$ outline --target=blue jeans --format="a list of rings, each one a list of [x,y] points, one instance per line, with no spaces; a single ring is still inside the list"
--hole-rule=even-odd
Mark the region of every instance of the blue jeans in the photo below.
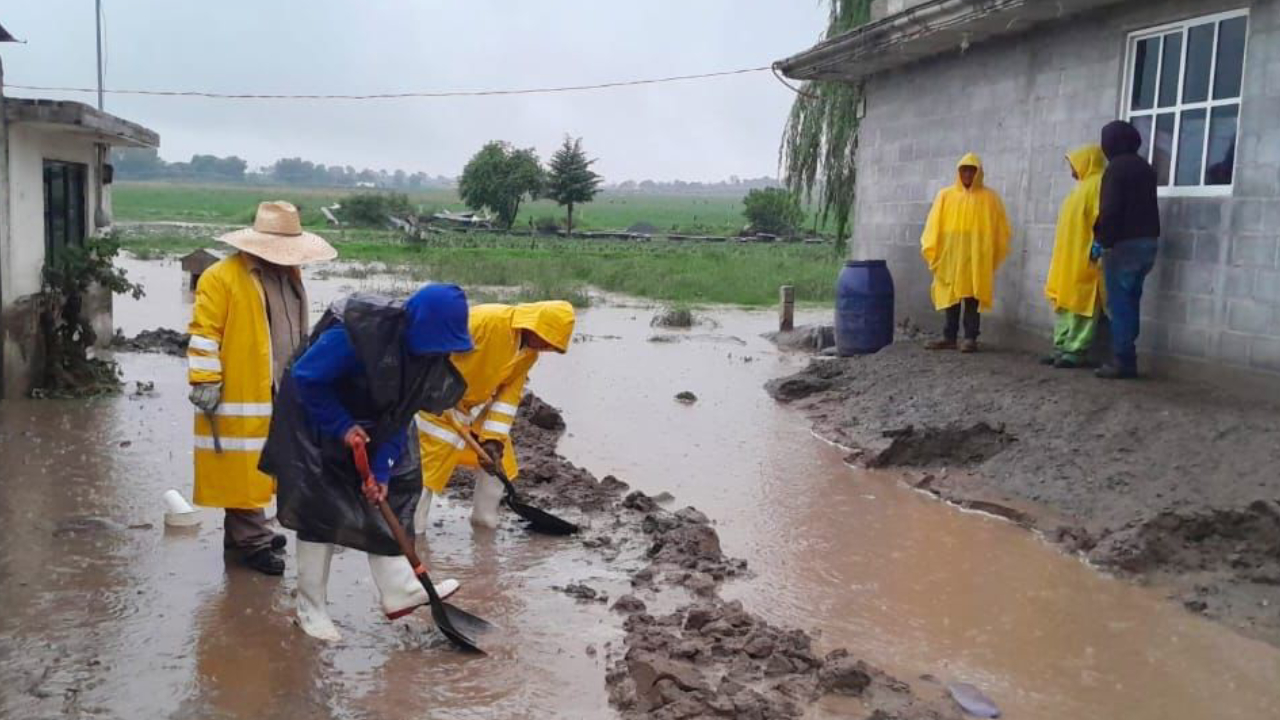
[[[1107,311],[1110,319],[1113,349],[1117,365],[1121,370],[1136,371],[1136,343],[1140,329],[1140,308],[1145,278],[1153,268],[1158,250],[1157,238],[1144,238],[1124,241],[1116,244],[1105,256],[1103,262],[1104,279],[1107,295]]]

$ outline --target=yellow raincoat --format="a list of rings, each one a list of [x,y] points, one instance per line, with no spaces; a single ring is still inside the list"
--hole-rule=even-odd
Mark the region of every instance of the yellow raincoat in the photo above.
[[[940,191],[936,196],[921,239],[922,254],[935,278],[930,292],[936,309],[943,310],[959,303],[966,298],[977,298],[982,311],[990,310],[993,302],[995,272],[1007,256],[1011,232],[1003,204],[997,193],[985,187],[982,163],[977,155],[969,153],[957,163],[957,178],[955,184]],[[972,166],[979,168],[970,188],[965,188],[959,177],[959,167]]]
[[[466,380],[467,390],[457,409],[448,413],[458,426],[468,426],[480,441],[497,440],[504,444],[503,465],[508,477],[513,480],[518,476],[518,465],[511,441],[510,433],[528,374],[538,358],[538,352],[522,346],[522,330],[530,330],[563,354],[571,342],[575,319],[573,307],[563,300],[514,305],[486,304],[470,308],[469,327],[475,350],[451,356],[453,364]],[[477,466],[477,459],[445,418],[423,412],[417,416],[425,488],[438,493],[444,490],[457,464]]]
[[[1072,151],[1067,157],[1078,178],[1076,186],[1063,202],[1058,220],[1054,248],[1045,287],[1045,295],[1057,311],[1065,310],[1083,317],[1094,317],[1097,312],[1102,283],[1098,264],[1089,260],[1094,224],[1100,212],[1100,187],[1106,164],[1106,158],[1101,147],[1094,143]]]
[[[195,409],[194,440],[195,484],[193,502],[202,506],[242,509],[259,509],[269,504],[274,493],[274,480],[258,470],[259,456],[268,432],[272,409],[273,360],[263,288],[252,272],[251,260],[239,252],[213,265],[200,277],[196,291],[188,354],[190,384],[222,382],[222,400],[215,413],[223,453],[216,454],[209,421],[199,409]]]

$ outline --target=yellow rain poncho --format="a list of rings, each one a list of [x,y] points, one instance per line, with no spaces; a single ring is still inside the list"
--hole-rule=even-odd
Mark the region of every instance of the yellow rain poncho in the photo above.
[[[562,353],[567,351],[573,333],[575,314],[572,305],[562,300],[513,305],[485,304],[470,308],[469,328],[474,344],[474,351],[452,355],[453,364],[466,380],[467,390],[457,409],[449,413],[459,426],[467,426],[480,441],[497,440],[504,444],[503,465],[508,477],[513,480],[518,476],[518,465],[511,441],[510,432],[529,372],[540,354],[522,344],[522,331],[529,330]],[[438,493],[444,490],[457,464],[476,466],[478,461],[446,418],[422,412],[417,417],[425,488]]]
[[[998,195],[984,185],[984,174],[980,158],[972,152],[963,157],[957,165],[957,176],[955,184],[940,191],[935,199],[921,239],[922,255],[934,277],[931,294],[936,309],[943,310],[959,303],[966,298],[976,298],[982,311],[990,310],[993,302],[995,272],[1007,256],[1011,232],[1003,204]],[[959,167],[973,166],[978,169],[970,188],[965,187],[959,177]]]
[[[200,277],[196,291],[188,352],[189,382],[193,384],[222,382],[222,401],[215,414],[222,452],[216,454],[210,423],[200,410],[194,410],[194,503],[204,506],[240,509],[259,509],[269,504],[274,493],[274,480],[258,470],[259,458],[269,427],[272,412],[273,358],[262,286],[251,271],[251,260],[238,253],[213,265]]]
[[[1083,317],[1094,317],[1097,311],[1101,288],[1101,275],[1098,265],[1089,259],[1094,226],[1100,211],[1100,187],[1107,161],[1101,147],[1095,144],[1085,146],[1072,151],[1067,158],[1078,179],[1075,187],[1063,202],[1058,220],[1054,248],[1045,287],[1045,295],[1057,311],[1067,311]]]

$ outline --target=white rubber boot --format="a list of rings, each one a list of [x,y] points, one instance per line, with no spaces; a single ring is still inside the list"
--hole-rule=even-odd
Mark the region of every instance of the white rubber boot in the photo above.
[[[504,487],[500,481],[484,473],[476,477],[473,495],[473,508],[471,516],[471,523],[475,526],[492,529],[496,529],[499,523],[498,508],[504,494]]]
[[[327,612],[327,586],[334,545],[324,543],[316,543],[299,540],[296,545],[297,581],[296,616],[299,627],[308,635],[327,642],[341,641],[341,636]]]
[[[426,529],[429,515],[433,502],[434,495],[432,491],[424,488],[414,515],[414,524],[415,534],[421,535],[426,534]]]
[[[379,592],[382,609],[389,619],[393,620],[412,613],[416,608],[429,603],[429,596],[413,571],[406,557],[402,556],[385,556],[368,554],[371,573]],[[459,588],[459,582],[450,579],[435,582],[435,589],[442,599],[449,597]]]

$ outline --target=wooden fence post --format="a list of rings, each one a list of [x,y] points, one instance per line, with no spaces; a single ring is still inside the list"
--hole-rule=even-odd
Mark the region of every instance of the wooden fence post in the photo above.
[[[794,303],[795,297],[794,286],[780,286],[780,306],[779,331],[790,331],[794,329]]]

